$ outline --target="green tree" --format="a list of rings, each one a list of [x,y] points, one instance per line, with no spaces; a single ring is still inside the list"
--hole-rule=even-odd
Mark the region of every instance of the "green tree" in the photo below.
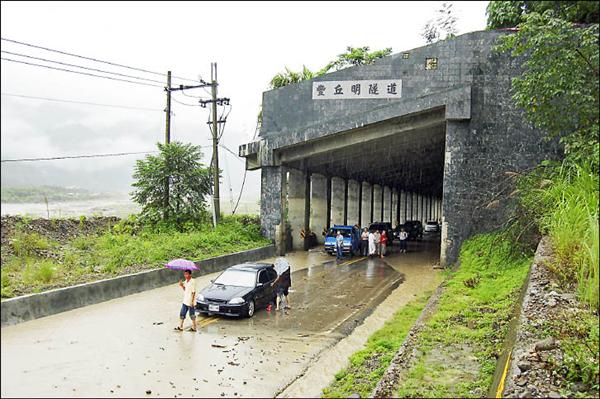
[[[357,47],[348,46],[345,53],[339,54],[336,59],[330,62],[323,68],[317,72],[317,75],[322,75],[328,72],[332,69],[339,70],[349,67],[360,65],[369,65],[374,63],[377,59],[382,58],[391,54],[392,50],[391,48],[387,48],[370,52],[369,46]]]
[[[488,18],[488,28],[493,29],[515,27],[525,21],[525,17],[529,14],[534,13],[543,14],[545,11],[552,10],[555,17],[567,21],[581,23],[598,23],[599,13],[599,3],[596,1],[490,1],[486,11]]]
[[[539,128],[548,132],[549,137],[559,137],[564,145],[568,158],[578,163],[591,163],[594,168],[598,168],[599,147],[598,142],[599,110],[599,60],[598,23],[582,26],[559,17],[559,15],[570,15],[569,6],[565,6],[568,10],[557,13],[552,7],[541,13],[533,11],[523,14],[517,32],[500,38],[499,51],[510,51],[513,56],[526,56],[523,66],[524,70],[522,75],[513,79],[513,101],[525,111],[526,118]]]
[[[311,79],[315,77],[323,75],[333,69],[338,70],[353,66],[371,64],[377,59],[390,55],[393,49],[389,48],[370,52],[369,46],[359,47],[354,47],[348,46],[345,53],[339,54],[336,59],[328,63],[327,65],[316,72],[311,71],[304,65],[302,71],[298,72],[293,71],[286,67],[284,72],[277,73],[271,80],[269,87],[272,89],[283,87],[292,84]]]
[[[211,171],[200,163],[202,155],[199,147],[179,142],[173,142],[168,144],[157,143],[159,155],[148,155],[143,159],[137,161],[133,176],[136,181],[133,183],[134,191],[131,199],[142,206],[141,215],[142,220],[155,224],[162,221],[170,225],[174,225],[181,231],[185,223],[198,221],[202,220],[206,212],[205,196],[211,193]],[[166,197],[166,184],[168,180],[169,201],[165,201]]]

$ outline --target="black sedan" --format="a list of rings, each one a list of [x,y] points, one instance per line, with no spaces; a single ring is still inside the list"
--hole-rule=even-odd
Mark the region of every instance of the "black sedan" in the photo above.
[[[229,316],[241,316],[252,317],[256,310],[276,300],[276,285],[271,286],[278,276],[273,264],[257,263],[247,263],[229,267],[214,280],[211,285],[198,292],[196,308],[199,312]]]

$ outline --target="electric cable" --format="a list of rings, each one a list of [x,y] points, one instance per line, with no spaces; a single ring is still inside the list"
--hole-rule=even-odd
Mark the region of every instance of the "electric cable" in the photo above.
[[[162,109],[149,108],[130,106],[109,104],[97,103],[85,101],[81,101],[62,99],[43,97],[24,95],[20,94],[8,93],[1,92],[0,95],[5,96],[16,97],[20,98],[42,100],[55,102],[59,102],[79,104],[88,105],[118,108],[149,111],[164,112],[164,110]]]
[[[236,204],[232,211],[232,215],[234,214],[238,207],[244,189],[247,176],[247,168],[244,168],[244,174],[242,183]],[[257,118],[257,123],[255,128],[255,132],[253,137],[253,141],[255,139],[259,129],[260,123],[258,119]]]
[[[76,54],[41,46],[6,38],[0,38],[1,40],[17,44],[40,49],[61,54],[75,57],[92,61],[106,64],[138,71],[152,74],[162,76],[166,75],[163,73],[152,71],[145,69],[134,67],[112,62],[84,56]],[[197,80],[180,77],[176,76],[172,76],[172,77],[180,80],[189,81],[197,83]]]
[[[109,157],[122,156],[140,154],[144,154],[155,153],[159,151],[144,151],[142,152],[134,152],[116,153],[102,154],[84,155],[68,156],[52,157],[30,158],[10,159],[6,159],[0,160],[0,162],[22,162],[43,161],[58,160],[69,159],[88,158]]]
[[[190,104],[182,102],[176,99],[172,96],[171,99],[172,100],[177,103],[183,105],[187,106],[194,107],[200,106],[200,104]]]
[[[123,77],[131,78],[141,80],[162,84],[163,82],[157,80],[140,77],[131,75],[123,74],[116,72],[109,71],[73,64],[32,56],[24,54],[17,53],[1,50],[0,52],[8,54],[32,59],[40,61],[58,64],[62,65],[67,66],[89,70],[97,72],[111,74]]]
[[[84,75],[101,78],[118,81],[134,84],[147,86],[158,87],[163,88],[164,87],[159,85],[148,83],[139,82],[107,76],[98,75],[85,72],[75,71],[69,69],[54,67],[52,66],[33,63],[11,59],[3,57],[0,57],[0,60],[3,60],[18,63],[34,66],[50,69],[67,72]]]

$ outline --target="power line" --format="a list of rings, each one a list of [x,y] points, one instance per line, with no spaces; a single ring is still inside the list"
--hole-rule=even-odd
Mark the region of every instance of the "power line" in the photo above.
[[[241,158],[240,160],[239,154],[237,154],[227,147],[222,144],[219,143],[218,145],[223,148],[227,151],[235,156],[238,161],[243,162],[244,162]]]
[[[207,97],[199,96],[194,96],[186,94],[184,90],[181,90],[180,93],[185,96],[188,97],[198,99],[207,99]],[[205,90],[206,92],[206,88],[202,88]]]
[[[149,108],[129,106],[98,103],[83,101],[79,101],[62,99],[43,97],[31,96],[18,94],[8,93],[0,93],[0,95],[5,96],[16,97],[28,99],[44,100],[46,101],[59,102],[79,104],[108,107],[128,109],[149,111],[164,112],[164,110],[160,109]]]
[[[76,54],[54,49],[49,48],[6,38],[0,38],[1,40],[30,47],[52,52],[84,59],[115,66],[129,69],[152,74],[162,76],[166,75],[163,73],[152,71],[145,69],[134,67],[129,66],[112,62],[84,56]],[[197,80],[174,76],[172,77],[186,81],[197,82]]]
[[[78,74],[101,78],[107,79],[129,83],[135,84],[162,88],[164,86],[157,85],[155,84],[139,82],[123,79],[106,76],[98,75],[85,72],[75,71],[67,69],[61,68],[45,65],[16,60],[3,57],[0,57],[0,60],[3,60],[18,63],[34,66],[50,69],[73,73]]]
[[[179,101],[173,97],[171,99],[177,103],[181,104],[182,105],[194,107],[200,106],[200,104],[190,104]]]
[[[247,176],[247,168],[244,168],[244,174],[242,183],[236,204],[232,211],[232,214],[235,214],[235,210],[236,211],[242,196]],[[253,141],[258,132],[260,124],[259,120],[257,118],[257,122],[253,139]]]
[[[1,53],[4,53],[17,56],[22,57],[33,59],[46,62],[58,64],[92,71],[104,73],[125,77],[141,80],[158,83],[162,84],[164,82],[161,81],[130,75],[109,71],[93,68],[57,61],[47,59],[28,55],[19,53],[15,53],[7,51],[2,50]]]
[[[42,161],[58,160],[67,159],[88,158],[109,157],[122,156],[140,154],[144,154],[155,153],[159,151],[145,151],[143,152],[138,152],[116,153],[103,154],[83,155],[69,156],[53,157],[31,158],[12,159],[8,159],[0,160],[0,162],[19,162]]]
[[[9,159],[0,160],[0,162],[23,162],[46,161],[54,160],[73,159],[88,158],[111,157],[122,156],[144,154],[158,153],[159,151],[156,150],[152,151],[133,152],[115,153],[100,154],[84,155],[67,156],[51,157],[31,158]],[[210,146],[199,146],[201,148],[212,147]]]

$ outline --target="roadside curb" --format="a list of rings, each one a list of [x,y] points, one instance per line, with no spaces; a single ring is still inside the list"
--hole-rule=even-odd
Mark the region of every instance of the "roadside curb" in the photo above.
[[[1,301],[1,317],[0,326],[4,327],[86,306],[160,287],[177,282],[182,273],[166,268],[160,268],[98,281],[57,289],[35,294],[30,294]],[[254,249],[207,259],[195,263],[201,265],[200,270],[194,273],[198,276],[220,271],[234,264],[255,261],[274,256],[275,252],[274,244]]]

